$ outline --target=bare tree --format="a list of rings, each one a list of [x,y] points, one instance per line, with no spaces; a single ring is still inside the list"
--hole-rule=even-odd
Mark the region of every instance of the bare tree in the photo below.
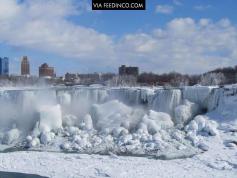
[[[130,75],[123,75],[121,76],[116,76],[112,78],[112,79],[107,82],[108,85],[111,86],[136,86],[137,84],[137,77]]]
[[[226,78],[225,77],[223,73],[208,73],[203,75],[202,75],[199,83],[202,85],[206,86],[211,85],[209,86],[215,85],[219,85],[225,83]]]

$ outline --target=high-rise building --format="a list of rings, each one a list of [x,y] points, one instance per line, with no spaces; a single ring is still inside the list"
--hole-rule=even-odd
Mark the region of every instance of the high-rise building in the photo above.
[[[23,56],[21,63],[21,75],[30,75],[30,66],[29,61],[27,57],[28,56]]]
[[[39,68],[39,77],[55,77],[54,68],[53,67],[49,67],[47,63],[42,64]]]
[[[9,74],[9,59],[7,57],[1,58],[0,56],[0,75],[3,76],[8,76]]]

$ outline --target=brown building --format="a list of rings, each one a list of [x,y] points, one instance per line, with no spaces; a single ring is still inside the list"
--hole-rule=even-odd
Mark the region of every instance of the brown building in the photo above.
[[[47,63],[42,64],[39,68],[39,77],[55,77],[54,68],[53,67],[49,67]]]
[[[119,74],[120,76],[125,75],[129,75],[136,76],[136,78],[139,74],[139,68],[137,67],[126,67],[125,65],[121,65],[123,66],[119,67]]]
[[[21,63],[21,75],[30,75],[30,66],[29,61],[27,57],[28,56],[23,56]]]

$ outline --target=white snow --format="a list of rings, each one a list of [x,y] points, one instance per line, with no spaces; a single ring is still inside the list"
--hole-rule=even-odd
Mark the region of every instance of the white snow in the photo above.
[[[231,137],[227,133],[221,132],[220,137],[209,137],[204,140],[206,145],[202,145],[202,149],[208,150],[201,154],[191,158],[170,160],[164,160],[150,159],[142,157],[118,156],[112,153],[108,156],[80,154],[71,154],[47,152],[22,152],[0,153],[0,171],[10,171],[36,174],[53,178],[98,177],[114,177],[123,178],[132,177],[141,178],[158,177],[167,178],[172,177],[181,178],[185,177],[190,178],[196,177],[205,178],[235,178],[237,174],[237,161],[236,154],[237,146],[234,148],[228,148],[223,145],[223,139]],[[65,144],[64,147],[68,147],[70,145]]]

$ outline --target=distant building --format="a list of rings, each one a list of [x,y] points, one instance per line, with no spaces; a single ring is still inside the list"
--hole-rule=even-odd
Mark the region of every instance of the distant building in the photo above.
[[[8,76],[9,74],[9,59],[7,57],[1,58],[0,56],[0,75],[3,76]]]
[[[119,74],[120,76],[127,75],[138,76],[139,74],[139,68],[137,67],[128,67],[125,65],[121,65],[123,66],[119,67]]]
[[[65,76],[65,81],[64,79],[65,82],[78,83],[80,80],[78,74],[68,73],[66,73]]]
[[[21,75],[30,75],[30,66],[29,61],[27,57],[28,56],[23,56],[21,63]]]
[[[56,76],[54,72],[54,68],[53,67],[49,67],[47,63],[42,64],[39,68],[39,77],[55,77]]]
[[[101,77],[100,77],[102,81],[107,81],[112,79],[117,75],[113,73],[105,73],[101,74]]]
[[[96,73],[93,73],[89,74],[78,74],[79,80],[80,78],[80,83],[83,84],[94,84],[100,82],[100,74]]]

